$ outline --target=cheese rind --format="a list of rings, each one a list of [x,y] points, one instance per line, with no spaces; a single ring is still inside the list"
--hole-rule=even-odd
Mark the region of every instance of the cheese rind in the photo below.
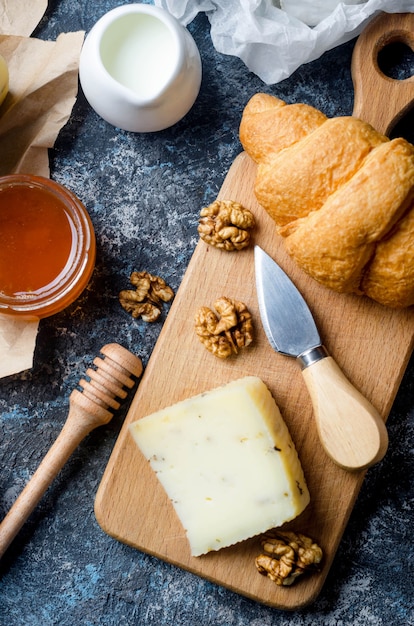
[[[192,555],[197,556],[226,547],[280,525],[294,518],[304,510],[310,499],[303,472],[295,447],[277,406],[265,384],[257,377],[249,376],[183,401],[141,419],[130,425],[130,432],[141,451],[147,459],[169,497],[186,532]]]

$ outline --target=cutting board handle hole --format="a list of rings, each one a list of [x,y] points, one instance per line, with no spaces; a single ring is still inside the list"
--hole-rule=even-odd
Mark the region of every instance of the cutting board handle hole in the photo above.
[[[401,41],[395,41],[386,45],[379,51],[377,59],[378,66],[381,72],[388,77],[397,80],[405,80],[413,76],[414,76],[414,52],[408,43]]]

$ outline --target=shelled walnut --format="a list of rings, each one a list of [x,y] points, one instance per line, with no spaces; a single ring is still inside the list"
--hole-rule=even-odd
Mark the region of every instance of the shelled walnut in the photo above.
[[[248,246],[250,242],[250,231],[255,225],[255,220],[251,211],[235,201],[227,200],[217,200],[201,210],[198,228],[199,235],[205,242],[218,248],[224,249],[228,251],[240,250]]]
[[[168,286],[162,278],[152,275],[145,271],[133,272],[130,277],[130,282],[137,289],[133,290],[124,290],[120,292],[119,299],[121,306],[135,318],[141,317],[145,322],[153,322],[157,320],[161,313],[162,302],[168,302],[173,298],[174,294],[173,290]]]
[[[310,538],[300,533],[296,533],[291,531],[278,531],[265,535],[261,545],[265,553],[258,556],[255,562],[259,573],[268,577],[278,585],[283,586],[289,586],[300,576],[306,572],[313,571],[317,571],[323,556],[322,549]]]
[[[195,318],[195,327],[197,335],[206,348],[216,356],[223,359],[238,353],[239,350],[251,344],[253,340],[253,328],[252,317],[245,304],[226,297],[221,297],[214,304],[216,313],[206,306],[201,307],[196,313]]]

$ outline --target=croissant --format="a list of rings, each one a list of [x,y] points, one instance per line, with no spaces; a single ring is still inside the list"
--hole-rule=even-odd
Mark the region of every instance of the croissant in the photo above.
[[[258,165],[254,190],[258,201],[272,217],[290,255],[306,273],[323,285],[338,292],[365,295],[383,305],[398,308],[414,305],[414,146],[403,138],[389,139],[361,120],[351,117],[328,118],[315,108],[304,104],[287,104],[276,97],[257,93],[245,106],[240,125],[240,140],[244,149]]]

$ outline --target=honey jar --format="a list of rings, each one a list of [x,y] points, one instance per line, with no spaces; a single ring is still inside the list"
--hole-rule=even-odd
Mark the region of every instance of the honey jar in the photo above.
[[[86,286],[94,270],[96,251],[95,236],[92,223],[84,205],[71,191],[56,182],[44,177],[16,174],[0,177],[0,313],[30,319],[47,317],[60,311],[76,300]]]

